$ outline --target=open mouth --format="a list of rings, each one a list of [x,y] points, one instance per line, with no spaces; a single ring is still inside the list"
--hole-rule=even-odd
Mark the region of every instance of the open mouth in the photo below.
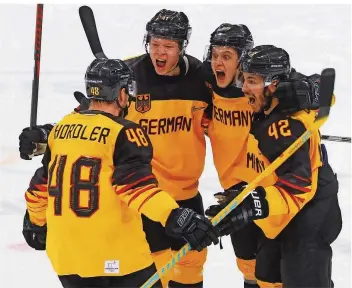
[[[253,106],[255,104],[256,100],[254,96],[248,96],[249,100],[249,104]]]
[[[156,61],[156,65],[160,68],[161,68],[165,67],[166,63],[166,60],[158,59]]]
[[[216,77],[218,80],[223,81],[225,80],[225,76],[226,76],[224,71],[218,70],[216,72]]]

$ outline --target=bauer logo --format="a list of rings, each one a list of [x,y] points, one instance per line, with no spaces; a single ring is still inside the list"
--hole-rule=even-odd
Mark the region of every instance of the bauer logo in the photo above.
[[[106,260],[105,262],[104,269],[104,273],[107,274],[118,274],[120,273],[119,268],[119,260]]]
[[[185,221],[189,214],[189,209],[184,209],[184,210],[177,221],[177,222],[181,228],[184,225]]]

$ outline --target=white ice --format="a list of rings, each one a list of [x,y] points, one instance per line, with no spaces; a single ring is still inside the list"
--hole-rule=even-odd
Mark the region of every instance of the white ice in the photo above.
[[[146,22],[161,8],[183,10],[189,17],[193,30],[188,53],[201,59],[210,34],[219,24],[225,22],[246,24],[252,32],[256,45],[271,44],[285,48],[290,54],[293,67],[305,74],[319,72],[326,67],[335,67],[337,76],[335,88],[337,99],[328,122],[321,130],[323,134],[351,137],[351,55],[350,6],[346,5],[201,5],[184,6],[92,5],[104,51],[111,58],[124,58],[144,53],[142,42]],[[61,287],[45,253],[32,250],[26,246],[21,233],[25,204],[23,196],[34,171],[40,164],[40,158],[29,161],[20,160],[18,153],[18,136],[22,128],[29,125],[33,60],[35,5],[2,5],[0,10],[0,96],[2,107],[0,114],[0,259],[0,288],[52,288]],[[57,121],[77,105],[71,93],[76,90],[84,91],[83,77],[86,68],[93,58],[78,16],[78,5],[44,5],[44,17],[38,117],[39,124]],[[333,245],[333,277],[336,287],[350,287],[351,253],[350,213],[351,171],[351,144],[328,142],[327,146],[330,162],[337,173],[340,183],[339,199],[343,215],[344,226],[340,235]],[[220,286],[225,287],[242,287],[242,280],[235,263],[235,258],[229,241],[224,238],[224,249],[220,251],[218,247],[211,247],[204,274],[206,288]],[[212,194],[220,189],[216,172],[213,166],[211,150],[208,149],[206,166],[200,181],[200,188],[206,207],[214,202]]]

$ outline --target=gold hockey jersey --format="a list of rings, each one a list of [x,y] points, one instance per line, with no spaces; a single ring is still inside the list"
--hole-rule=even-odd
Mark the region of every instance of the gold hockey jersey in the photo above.
[[[320,144],[320,136],[318,130],[312,134],[310,139],[289,158],[273,173],[275,180],[269,185],[263,185],[266,191],[266,195],[269,205],[269,217],[259,220],[254,221],[263,231],[268,238],[275,238],[289,223],[305,205],[315,197],[318,185],[318,169],[322,166]],[[260,150],[267,159],[271,162],[281,155],[294,141],[302,135],[315,119],[315,111],[301,111],[289,116],[283,112],[273,110],[265,119],[258,120],[253,123],[252,132],[258,142]]]
[[[205,83],[201,62],[188,54],[180,59],[180,76],[163,76],[157,75],[148,54],[144,55],[127,60],[126,63],[135,73],[138,90],[138,94],[128,110],[128,114],[126,118],[141,125],[150,137],[154,148],[154,156],[152,162],[153,172],[158,180],[160,187],[166,190],[175,200],[183,200],[193,198],[198,192],[198,181],[203,171],[205,162],[205,139],[202,121],[204,113],[211,101],[211,94]]]
[[[143,229],[140,212],[151,219],[160,222],[164,225],[172,209],[177,208],[177,203],[165,192],[159,188],[150,164],[153,154],[152,146],[147,135],[140,126],[132,122],[99,111],[83,111],[79,113],[73,113],[63,118],[52,130],[49,136],[48,147],[43,159],[43,167],[37,170],[26,193],[27,208],[32,222],[41,226],[47,223],[48,228],[46,251],[55,271],[58,275],[77,274],[83,277],[106,276],[119,276],[126,275],[150,266],[153,262]]]
[[[214,164],[222,187],[226,190],[243,181],[250,183],[259,174],[263,171],[269,162],[262,155],[258,148],[258,142],[250,133],[251,126],[253,115],[252,107],[248,104],[248,98],[244,97],[243,93],[240,88],[233,86],[225,88],[214,87],[212,106],[212,118],[208,125],[208,135],[210,139],[212,148]],[[271,182],[272,177],[267,177],[270,179],[263,179],[262,184]]]

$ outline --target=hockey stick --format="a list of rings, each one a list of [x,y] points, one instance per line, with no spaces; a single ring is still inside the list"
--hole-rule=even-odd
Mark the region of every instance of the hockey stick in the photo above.
[[[332,136],[330,135],[322,135],[322,140],[337,142],[344,142],[351,143],[351,137]]]
[[[320,108],[317,116],[314,122],[309,129],[308,129],[272,163],[259,175],[234,199],[212,219],[212,224],[215,226],[226,216],[240,204],[249,194],[253,190],[254,190],[263,179],[271,174],[293,154],[309,139],[313,132],[317,131],[325,123],[328,118],[330,110],[330,106],[332,99],[335,77],[335,70],[331,68],[323,70],[321,75],[320,98]],[[180,261],[181,258],[186,255],[191,248],[189,244],[185,244],[177,253],[177,254],[158,271],[147,280],[140,288],[149,288],[153,286],[158,279],[164,275]]]
[[[101,45],[96,26],[94,15],[92,9],[88,6],[81,6],[79,9],[79,13],[82,24],[92,52],[96,58],[108,58],[104,53]]]
[[[39,88],[40,61],[41,59],[41,46],[42,34],[43,12],[43,4],[37,4],[36,18],[35,33],[34,56],[34,62],[35,60],[34,68],[34,72],[32,84],[31,110],[30,119],[30,126],[31,128],[36,125],[37,119],[38,96]]]
[[[108,59],[108,58],[103,51],[101,44],[96,26],[96,24],[94,14],[92,10],[89,6],[81,6],[79,9],[79,13],[82,24],[84,28],[85,32],[87,38],[92,52],[96,58],[103,58]],[[129,59],[134,57],[127,57],[129,58],[124,59],[124,61]]]
[[[32,85],[31,105],[30,120],[30,129],[36,125],[37,121],[38,96],[39,90],[39,78],[40,72],[41,50],[42,32],[43,14],[44,4],[37,4],[36,19],[35,32],[34,55],[34,67]],[[30,161],[34,156],[39,155],[35,153],[42,153],[38,151],[44,150],[46,145],[40,144],[42,143],[37,143],[33,154],[27,156]]]

